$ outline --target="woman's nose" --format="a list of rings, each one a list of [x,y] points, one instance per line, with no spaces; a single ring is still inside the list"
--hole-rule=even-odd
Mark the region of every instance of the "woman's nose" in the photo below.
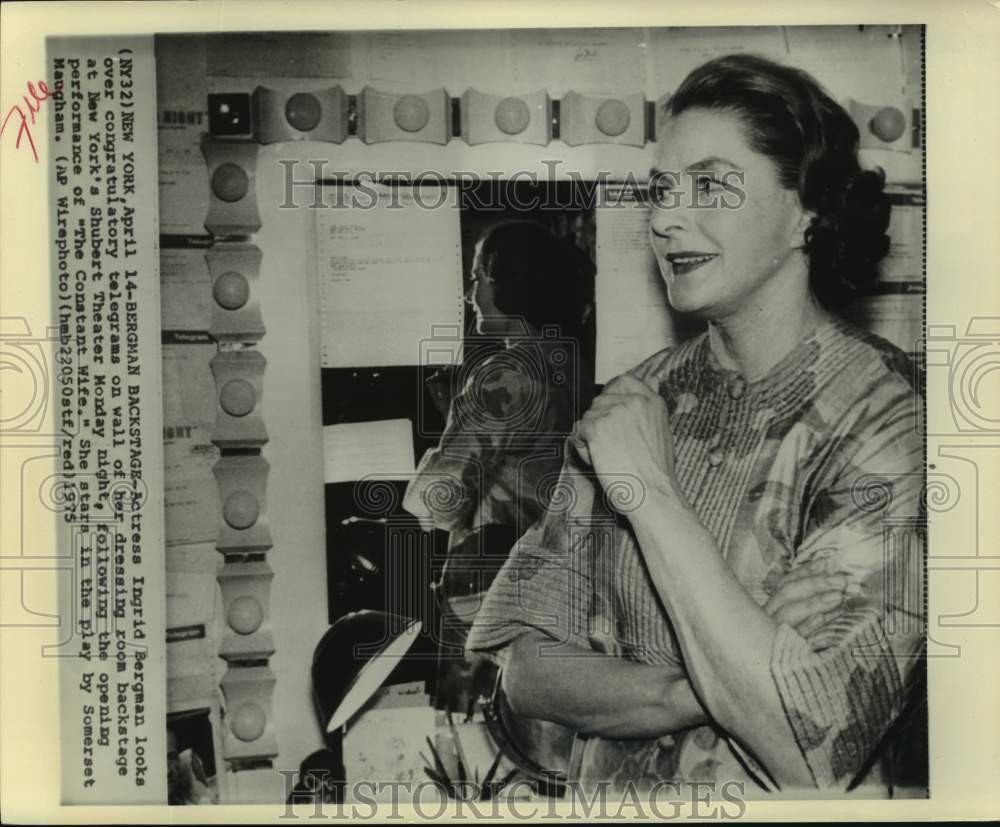
[[[685,200],[674,192],[669,192],[658,196],[651,195],[650,202],[649,227],[652,234],[659,236],[666,237],[678,231],[689,229],[692,222],[691,210]]]

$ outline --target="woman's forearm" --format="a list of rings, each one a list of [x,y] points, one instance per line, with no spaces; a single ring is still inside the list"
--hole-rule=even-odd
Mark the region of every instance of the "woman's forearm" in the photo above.
[[[556,651],[551,640],[541,634],[527,633],[512,642],[502,684],[512,708],[521,715],[552,721],[585,734],[614,738],[654,738],[705,722],[705,712],[679,667],[645,665],[574,646],[562,645]]]
[[[795,740],[770,671],[770,659],[777,629],[775,621],[752,599],[719,552],[714,539],[687,507],[668,496],[649,500],[631,521],[654,584],[675,628],[692,685],[713,718],[760,759],[776,782],[783,786],[811,786],[812,777]]]

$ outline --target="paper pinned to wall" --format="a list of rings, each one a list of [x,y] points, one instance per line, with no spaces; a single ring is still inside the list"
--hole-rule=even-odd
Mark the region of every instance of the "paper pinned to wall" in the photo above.
[[[905,38],[895,36],[903,30],[898,26],[879,25],[869,26],[842,26],[788,26],[783,28],[787,49],[787,62],[814,75],[833,97],[840,101],[849,96],[856,96],[863,91],[867,103],[879,105],[888,102],[903,92],[905,66],[903,54],[908,50],[919,49],[919,27],[906,27],[909,31]]]
[[[389,86],[412,91],[416,89],[445,87],[453,97],[459,97],[469,86],[482,86],[485,81],[511,77],[512,57],[509,44],[510,32],[505,30],[425,31],[399,31],[371,32],[367,37],[368,80],[380,87]]]
[[[622,28],[618,29],[517,29],[510,31],[510,63],[512,83],[522,92],[544,87],[553,96],[561,96],[571,89],[586,94],[613,93],[633,93],[646,87],[646,62],[641,29]]]
[[[772,26],[744,27],[656,27],[647,30],[648,44],[646,51],[648,65],[647,96],[654,100],[674,91],[690,71],[709,60],[729,54],[752,53],[783,61],[787,51],[786,41],[781,27]]]
[[[850,311],[853,321],[869,331],[888,340],[904,351],[912,354],[918,352],[923,334],[923,315],[924,295],[920,293],[903,293],[899,294],[882,294],[863,297]]]
[[[219,490],[212,468],[219,458],[219,449],[211,440],[215,417],[216,391],[209,360],[217,354],[217,346],[205,337],[204,343],[198,343],[197,333],[190,344],[164,344],[162,351],[163,389],[163,415],[164,523],[165,541],[168,548],[179,545],[214,541],[218,536],[220,521]]]
[[[211,325],[212,310],[210,297],[212,288],[212,280],[207,266],[204,250],[160,248],[161,329],[165,331],[208,331]]]
[[[462,329],[464,314],[461,237],[456,187],[394,187],[369,185],[343,186],[323,200],[332,207],[317,211],[317,252],[322,338],[322,367],[386,367],[428,363],[420,351],[436,328]],[[433,347],[428,362],[435,365]]]
[[[348,33],[338,32],[273,32],[243,32],[211,34],[206,37],[207,49],[207,75],[212,76],[244,77],[349,78],[353,75],[352,57],[353,45],[357,38]]]
[[[604,190],[604,206],[596,211],[596,258],[597,272],[595,290],[597,331],[596,382],[602,383],[632,368],[646,357],[677,342],[677,336],[666,295],[648,239],[648,208],[618,188],[609,187]]]
[[[924,245],[923,233],[924,209],[922,205],[911,205],[893,204],[888,232],[890,243],[888,254],[881,264],[881,278],[883,282],[911,281],[922,282],[924,265],[923,259]]]
[[[397,31],[373,32],[368,37],[369,80],[376,84],[400,84],[409,90],[445,86],[453,97],[458,97],[469,87],[496,94],[522,94],[542,89],[557,97],[572,89],[585,93],[631,93],[644,88],[646,80],[646,65],[642,30],[629,28],[614,29],[535,29],[447,31],[429,32]]]
[[[325,426],[323,435],[324,455],[324,479],[326,483],[350,482],[362,479],[410,479],[415,469],[412,424],[408,418],[367,422],[338,424]]]

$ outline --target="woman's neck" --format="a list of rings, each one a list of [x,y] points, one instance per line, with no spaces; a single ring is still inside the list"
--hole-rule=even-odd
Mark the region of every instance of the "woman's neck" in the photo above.
[[[504,335],[504,347],[508,349],[519,343],[540,338],[540,330],[534,325],[525,321],[518,320],[514,327]]]
[[[737,371],[746,380],[753,381],[765,375],[809,335],[832,318],[831,314],[820,306],[803,282],[803,290],[784,290],[770,300],[750,301],[735,314],[709,322],[709,336],[712,353],[724,369]]]

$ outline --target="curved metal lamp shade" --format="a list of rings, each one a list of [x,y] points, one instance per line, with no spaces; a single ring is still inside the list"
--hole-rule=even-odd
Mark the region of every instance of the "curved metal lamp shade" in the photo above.
[[[315,702],[326,732],[331,733],[339,729],[359,711],[390,676],[417,639],[422,627],[420,621],[380,611],[363,610],[340,617],[324,635],[315,649],[312,670],[312,682]]]

